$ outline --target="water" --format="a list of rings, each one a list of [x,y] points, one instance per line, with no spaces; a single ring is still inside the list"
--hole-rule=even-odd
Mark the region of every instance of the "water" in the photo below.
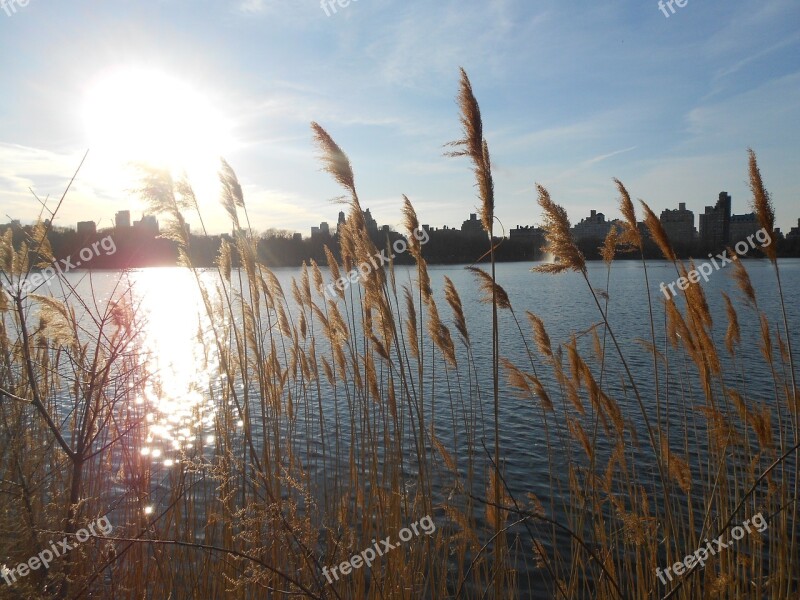
[[[148,406],[149,434],[143,453],[150,457],[155,473],[165,474],[176,467],[180,454],[199,439],[210,449],[214,446],[213,416],[222,408],[211,390],[224,385],[215,372],[217,356],[203,354],[201,339],[211,348],[211,332],[193,277],[187,270],[170,268],[135,270],[123,276],[132,283],[132,294],[145,320],[143,347],[148,351],[151,369],[159,375],[139,402]],[[480,383],[482,406],[472,397],[465,402],[475,406],[480,454],[482,438],[490,451],[493,446],[491,378],[491,306],[483,302],[473,274],[458,266],[430,266],[429,270],[441,317],[450,328],[458,350],[460,372],[447,371],[439,364],[435,372],[426,369],[423,382],[435,391],[434,402],[425,407],[427,423],[433,422],[437,438],[458,457],[463,457],[465,426],[451,418],[453,398],[471,390],[473,376]],[[602,317],[582,276],[571,272],[558,275],[533,274],[528,263],[497,264],[497,280],[510,297],[514,311],[499,311],[500,355],[530,373],[532,360],[554,402],[561,404],[557,383],[534,347],[526,310],[541,317],[555,347],[574,338],[597,379],[601,377],[592,359],[592,327],[602,324]],[[641,261],[617,261],[612,267],[609,286],[604,263],[588,263],[589,278],[602,307],[608,294],[609,320],[631,370],[652,423],[656,421],[656,390],[652,355],[648,350],[651,320]],[[517,498],[533,492],[547,505],[561,494],[550,485],[550,473],[561,473],[569,464],[568,456],[549,455],[538,401],[517,395],[501,368],[499,415],[501,452],[506,481]],[[702,284],[714,321],[713,336],[720,348],[728,325],[721,291],[733,297],[743,335],[736,363],[723,365],[735,386],[737,373],[745,364],[748,395],[752,402],[774,402],[773,376],[759,355],[759,323],[753,311],[744,307],[728,266]],[[621,405],[624,419],[637,431],[642,448],[640,469],[655,481],[654,465],[646,447],[644,419],[609,340],[605,338],[609,363],[603,374],[605,390]],[[346,466],[322,462],[318,420],[298,410],[298,421],[293,425],[297,451],[306,456],[309,473],[322,490],[334,489]],[[316,414],[316,401],[322,405],[324,427],[332,429],[337,422],[340,433],[336,441],[346,457],[348,446],[360,444],[364,424],[350,424],[346,406],[334,404],[335,393],[323,376],[318,399],[312,389],[309,414]],[[766,260],[745,261],[758,298],[759,307],[772,323],[773,341],[783,328],[774,270]],[[647,265],[658,350],[664,352],[664,297],[658,284],[674,282],[678,276],[670,263],[654,261]],[[792,326],[800,321],[800,259],[781,260],[782,283],[793,346],[800,350],[800,331]],[[444,275],[452,279],[460,294],[472,342],[476,374],[470,373],[466,353],[457,336],[442,290]],[[93,294],[101,303],[114,295],[121,272],[109,271],[92,274],[71,273],[66,276],[80,294]],[[667,387],[673,398],[685,397],[699,406],[705,402],[698,380],[692,376],[660,381],[662,400]],[[300,276],[297,268],[275,270],[295,319],[297,307],[290,292],[292,278]],[[396,267],[398,285],[411,283],[417,273],[413,267]],[[663,422],[680,428],[684,413],[662,414]],[[415,463],[405,464],[408,488],[415,486]],[[437,500],[444,500],[451,490],[444,485],[431,491]],[[203,271],[200,278],[208,285],[217,281],[216,271]],[[563,423],[555,420],[551,436],[565,435]],[[598,456],[607,456],[611,450],[602,443],[597,448]],[[537,575],[522,585],[539,588]],[[410,421],[404,425],[408,443],[412,444]],[[328,348],[326,341],[317,339],[319,354]],[[707,451],[702,440],[697,442],[700,455]],[[262,444],[264,431],[257,431],[255,441]],[[486,468],[486,456],[477,461]],[[558,406],[568,414],[575,409]]]

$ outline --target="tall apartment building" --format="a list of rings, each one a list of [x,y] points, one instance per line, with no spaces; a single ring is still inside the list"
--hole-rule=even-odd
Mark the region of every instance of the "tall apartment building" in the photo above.
[[[124,210],[116,213],[115,216],[115,228],[131,228],[130,211],[128,210]]]
[[[789,240],[800,239],[800,219],[798,219],[798,223],[797,227],[792,227],[789,232],[786,236],[786,239]]]
[[[141,220],[133,222],[133,227],[139,231],[152,236],[157,236],[159,233],[159,225],[155,215],[144,215],[143,213]]]
[[[583,219],[578,223],[572,227],[572,231],[573,235],[576,240],[587,239],[595,239],[604,240],[610,229],[613,223],[605,220],[605,214],[599,213],[595,210],[591,210],[590,216]]]
[[[311,237],[323,236],[326,237],[330,236],[330,227],[328,222],[321,222],[319,226],[311,228]]]
[[[480,236],[485,235],[482,223],[477,217],[477,213],[470,213],[469,220],[465,220],[462,224],[461,229],[462,233],[472,236]]]
[[[754,212],[739,215],[731,213],[731,196],[725,192],[721,192],[717,203],[714,208],[707,206],[704,214],[700,214],[700,237],[703,242],[715,248],[719,248],[744,240],[749,236],[755,234],[761,227]]]
[[[730,231],[730,236],[729,243],[734,244],[739,241],[746,240],[747,237],[756,233],[761,228],[755,213],[751,212],[746,214],[741,215],[731,214]]]
[[[369,207],[363,213],[365,223],[368,234],[372,236],[377,235],[378,231],[378,226],[376,220],[372,217]]]
[[[77,233],[82,236],[92,236],[96,234],[96,223],[93,221],[83,221],[77,223]]]
[[[719,199],[714,207],[706,206],[705,212],[699,216],[700,229],[700,237],[703,242],[716,248],[727,245],[730,241],[731,197],[728,193],[723,191],[719,195]]]
[[[516,241],[528,241],[538,243],[543,243],[545,233],[543,229],[533,226],[518,226],[509,230],[509,239]]]
[[[671,243],[676,244],[688,244],[693,242],[697,235],[695,227],[694,215],[693,211],[686,209],[686,203],[680,202],[678,209],[668,209],[661,212],[660,221]]]

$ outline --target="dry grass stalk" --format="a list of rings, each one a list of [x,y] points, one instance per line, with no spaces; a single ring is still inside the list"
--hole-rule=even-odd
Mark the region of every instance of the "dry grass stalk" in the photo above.
[[[494,217],[494,185],[492,176],[488,145],[483,137],[483,127],[479,105],[474,95],[471,83],[465,71],[461,68],[461,75],[459,92],[457,100],[461,113],[460,119],[464,137],[447,145],[461,148],[448,154],[454,157],[465,156],[471,158],[481,201],[481,220],[484,230],[488,233],[492,232]]]
[[[772,236],[775,228],[775,217],[773,205],[769,194],[764,185],[758,164],[756,154],[752,149],[748,149],[749,175],[749,185],[753,195],[752,206],[762,228],[766,231],[768,235]],[[762,249],[773,263],[777,260],[777,252],[775,244],[770,244]]]
[[[585,272],[585,258],[577,246],[570,231],[571,227],[567,214],[564,208],[554,203],[551,199],[548,191],[542,186],[537,183],[538,202],[544,213],[544,219],[543,228],[545,232],[546,245],[541,249],[544,253],[552,255],[557,262],[541,265],[535,268],[536,271],[548,273],[558,273],[568,270]]]
[[[645,216],[645,224],[649,231],[652,238],[659,248],[664,258],[674,263],[677,259],[675,252],[659,219],[644,201],[640,201],[644,210]]]
[[[627,190],[621,181],[615,178],[614,181],[620,194],[620,211],[623,216],[623,228],[620,236],[619,243],[624,246],[628,246],[630,250],[642,250],[642,240],[641,233],[636,218],[634,205]]]
[[[511,304],[508,295],[502,287],[493,280],[491,276],[480,268],[470,266],[466,268],[473,273],[478,281],[479,287],[484,293],[482,300],[483,303],[492,304],[494,299],[498,308],[507,309],[511,309]]]

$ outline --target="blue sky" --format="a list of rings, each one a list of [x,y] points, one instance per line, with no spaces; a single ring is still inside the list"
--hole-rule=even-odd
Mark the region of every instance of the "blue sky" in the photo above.
[[[691,0],[667,19],[654,1],[485,1],[357,0],[328,17],[317,0],[158,0],[138,2],[116,0],[55,2],[33,0],[0,12],[0,205],[5,215],[28,221],[36,217],[39,205],[28,188],[42,197],[58,197],[87,148],[90,156],[60,214],[63,226],[88,218],[109,226],[116,210],[131,209],[136,219],[143,208],[132,191],[136,183],[115,170],[138,118],[119,108],[98,120],[96,89],[114,73],[157,72],[192,91],[163,101],[165,120],[175,112],[189,124],[191,144],[215,156],[223,153],[242,180],[252,225],[259,230],[275,227],[304,232],[323,220],[334,223],[340,207],[331,201],[342,193],[319,168],[308,124],[317,120],[351,156],[363,206],[371,208],[378,222],[398,226],[401,193],[408,194],[424,224],[458,226],[478,204],[467,160],[444,157],[444,144],[460,136],[456,98],[460,66],[467,69],[480,104],[495,169],[496,213],[505,228],[541,221],[533,184],[543,183],[576,223],[593,208],[618,217],[613,177],[620,177],[635,198],[643,198],[658,212],[684,201],[697,215],[724,190],[733,195],[734,213],[748,212],[747,146],[755,148],[783,230],[800,218],[800,171],[797,167],[800,123],[800,7],[795,0],[705,2]],[[230,229],[218,207],[210,167],[195,179],[201,204],[213,231]],[[165,90],[146,83],[140,91],[150,111],[159,112]],[[118,131],[126,132],[97,138],[97,130]]]

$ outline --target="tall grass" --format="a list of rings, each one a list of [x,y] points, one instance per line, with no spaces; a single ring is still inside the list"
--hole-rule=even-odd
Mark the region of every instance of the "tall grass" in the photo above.
[[[484,230],[492,241],[491,271],[473,270],[492,312],[491,364],[480,364],[468,314],[453,281],[433,282],[415,231],[420,224],[410,199],[401,199],[410,252],[417,264],[412,277],[403,283],[393,267],[365,269],[359,281],[328,299],[324,287],[379,252],[367,231],[350,160],[324,128],[311,124],[322,166],[346,193],[348,220],[340,232],[340,259],[328,249],[327,272],[311,261],[286,288],[258,255],[242,188],[230,164],[221,165],[222,199],[235,234],[222,246],[213,276],[191,266],[184,211],[200,212],[190,182],[153,169],[143,174],[141,196],[161,215],[201,296],[200,345],[206,358],[197,370],[209,376],[204,394],[215,402],[213,448],[202,447],[203,430],[163,479],[143,451],[152,436],[143,397],[164,392],[141,343],[148,332],[133,279],[123,275],[108,302],[80,296],[64,276],[46,293],[0,292],[0,494],[0,562],[12,567],[106,513],[116,530],[79,546],[65,558],[8,586],[0,581],[0,596],[12,598],[253,598],[295,596],[317,598],[792,598],[798,593],[797,510],[798,407],[793,359],[778,262],[772,254],[776,288],[755,290],[741,260],[733,266],[742,299],[725,297],[727,334],[719,339],[703,288],[693,283],[678,300],[652,297],[644,259],[651,373],[636,373],[630,362],[639,347],[613,330],[613,260],[618,252],[642,249],[642,234],[628,190],[617,180],[625,226],[605,241],[606,290],[594,288],[564,211],[541,185],[537,188],[554,262],[538,267],[548,273],[576,272],[586,281],[586,302],[598,310],[598,324],[565,340],[552,340],[541,314],[526,313],[529,330],[520,325],[512,297],[497,283],[493,257],[494,185],[480,111],[467,75],[462,71],[459,102],[463,135],[452,154],[469,158],[474,168]],[[546,440],[547,498],[510,481],[502,444],[501,405],[509,391],[529,400],[529,411],[517,416]],[[19,245],[7,234],[0,244],[0,268],[9,286],[52,261],[44,223]],[[770,524],[663,586],[655,574],[760,511]],[[330,584],[322,572],[429,514],[438,527]],[[646,227],[680,276],[692,267],[677,260],[653,212],[643,203]],[[754,155],[749,165],[756,209],[763,225],[775,220]],[[780,323],[770,321],[758,298],[776,293],[783,309]],[[759,334],[761,358],[744,357],[742,328]],[[755,388],[751,373],[770,373],[772,391]],[[510,360],[514,347],[525,347],[525,365]]]

